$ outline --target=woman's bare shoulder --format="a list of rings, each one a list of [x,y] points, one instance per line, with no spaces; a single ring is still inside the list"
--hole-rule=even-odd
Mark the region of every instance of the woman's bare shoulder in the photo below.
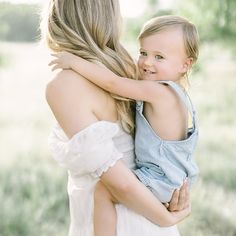
[[[73,96],[74,98],[78,98],[82,96],[84,98],[88,97],[91,93],[93,91],[100,90],[100,88],[96,86],[77,73],[71,70],[63,70],[59,72],[58,72],[47,85],[46,88],[46,95],[47,101],[51,96],[52,98],[65,95],[68,96]]]
[[[78,107],[85,106],[89,99],[89,94],[91,94],[90,90],[90,86],[87,81],[83,77],[71,70],[64,70],[57,73],[48,84],[47,84],[45,93],[47,102],[51,108],[53,110],[57,109],[60,110],[64,107],[75,107],[80,106]]]
[[[47,85],[46,90],[46,92],[50,92],[49,93],[53,90],[59,90],[63,89],[64,91],[68,89],[74,88],[78,89],[81,87],[77,85],[79,85],[85,80],[83,77],[71,70],[63,70],[59,72],[58,72]]]
[[[46,93],[46,98],[47,102],[51,109],[56,119],[63,129],[68,136],[68,137],[72,137],[74,134],[90,124],[97,121],[97,117],[93,113],[93,108],[96,104],[92,100],[90,94],[92,94],[89,82],[78,74],[70,70],[65,70],[56,74],[52,80],[47,84]]]

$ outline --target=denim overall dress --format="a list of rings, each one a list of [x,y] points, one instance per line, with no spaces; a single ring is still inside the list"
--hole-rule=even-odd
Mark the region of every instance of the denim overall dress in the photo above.
[[[137,168],[134,172],[141,182],[152,191],[155,196],[162,202],[169,202],[175,189],[179,189],[187,177],[190,186],[196,181],[199,171],[194,159],[193,155],[198,139],[198,131],[195,112],[189,97],[188,96],[179,85],[171,81],[157,81],[160,83],[166,84],[174,90],[187,108],[192,118],[192,127],[188,129],[188,134],[186,140],[174,141],[168,141],[161,139],[158,135],[152,128],[146,119],[143,114],[143,101],[137,101],[136,108],[136,122],[135,145],[136,162]]]

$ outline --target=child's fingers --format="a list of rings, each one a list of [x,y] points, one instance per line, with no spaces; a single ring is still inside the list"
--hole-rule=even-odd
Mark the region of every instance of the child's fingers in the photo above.
[[[61,51],[61,52],[54,53],[50,53],[50,55],[54,57],[59,58],[62,56],[69,54],[71,54],[65,51]]]
[[[49,64],[48,62],[48,66],[51,66],[55,63],[52,61],[51,60]]]
[[[51,66],[55,64],[58,64],[58,59],[54,59],[53,61],[52,59],[48,65],[49,66]]]
[[[54,71],[58,69],[63,69],[57,64],[53,66],[51,70]]]
[[[58,58],[59,57],[59,53],[50,53],[51,56]]]

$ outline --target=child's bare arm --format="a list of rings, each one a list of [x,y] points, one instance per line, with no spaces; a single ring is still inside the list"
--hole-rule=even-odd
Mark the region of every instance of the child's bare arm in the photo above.
[[[49,65],[53,66],[52,70],[59,69],[71,69],[75,71],[93,83],[94,83],[105,90],[118,95],[136,100],[141,100],[145,101],[150,102],[154,99],[156,100],[158,95],[161,99],[163,96],[163,90],[165,90],[165,86],[150,80],[134,80],[129,78],[125,78],[117,75],[108,69],[104,67],[97,65],[86,60],[73,54],[66,52],[62,52],[60,53],[52,54],[55,58]]]

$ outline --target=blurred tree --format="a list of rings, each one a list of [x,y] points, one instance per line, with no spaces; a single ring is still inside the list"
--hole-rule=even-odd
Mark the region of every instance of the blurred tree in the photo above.
[[[0,55],[0,67],[2,67],[3,61],[2,55]]]
[[[137,38],[140,29],[144,22],[153,17],[160,15],[173,14],[177,14],[186,17],[196,25],[199,31],[200,36],[202,41],[211,40],[228,40],[235,41],[236,33],[236,0],[176,0],[170,9],[160,9],[161,0],[147,0],[146,10],[145,8],[143,15],[136,18],[131,18],[125,19],[125,36],[128,40],[132,40]]]
[[[204,40],[209,40],[218,39],[225,38],[223,39],[230,38],[234,38],[236,35],[236,2],[235,0],[211,0],[207,1],[203,0],[180,0],[176,3],[177,9],[177,13],[181,15],[185,16],[193,21],[197,26],[199,30],[201,38]]]
[[[147,5],[147,9],[145,11],[143,16],[144,16],[146,20],[147,20],[154,17],[162,15],[174,14],[173,13],[172,9],[164,9],[160,8],[161,2],[162,1],[156,0],[148,0]]]
[[[155,14],[155,13],[154,9],[159,9],[157,8],[159,1],[160,0],[148,0],[147,7],[147,9],[146,13],[148,13],[152,15]]]
[[[0,40],[11,41],[34,41],[38,38],[39,34],[39,14],[36,12],[39,12],[39,8],[37,5],[21,4],[13,4],[2,2],[0,5]]]
[[[161,15],[173,14],[173,13],[172,9],[165,9],[160,10],[159,7],[160,1],[158,0],[148,0],[147,3],[146,7],[143,14],[140,16],[136,18],[126,18],[125,21],[125,39],[127,40],[131,40],[131,41],[137,38],[141,29],[142,25],[148,20],[154,17]]]

